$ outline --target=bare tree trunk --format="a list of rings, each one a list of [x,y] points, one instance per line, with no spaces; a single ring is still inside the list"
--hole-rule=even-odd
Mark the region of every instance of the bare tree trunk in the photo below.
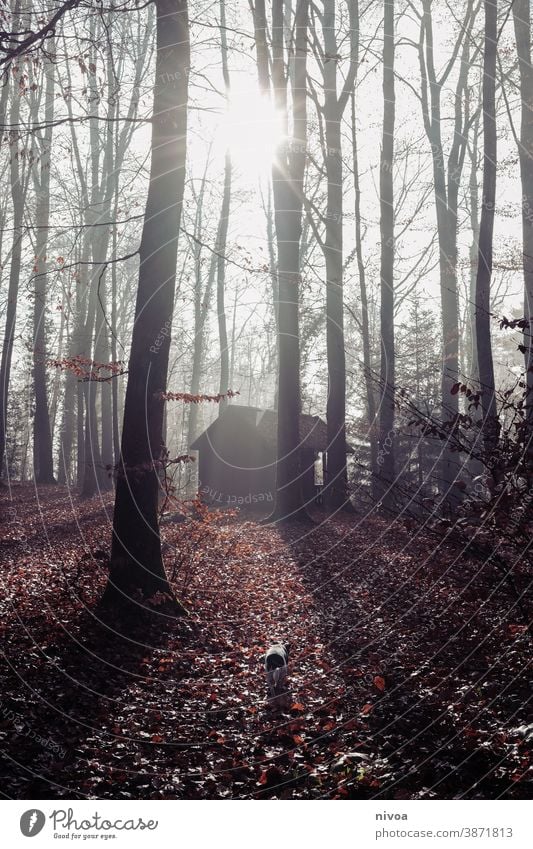
[[[21,266],[23,231],[24,191],[21,180],[20,161],[18,155],[18,129],[11,129],[9,134],[10,152],[10,179],[13,210],[13,234],[10,273],[8,290],[4,337],[0,365],[0,464],[3,463],[6,445],[7,409],[12,357],[16,329],[17,303]],[[21,94],[19,92],[18,76],[13,72],[12,100],[11,104],[10,121],[11,125],[16,128],[19,123]],[[20,3],[16,2],[14,17],[18,20]]]
[[[157,26],[157,51],[152,128],[152,151],[150,179],[140,251],[139,279],[125,403],[120,463],[116,493],[110,575],[103,602],[145,601],[160,592],[173,599],[173,594],[164,572],[158,524],[158,464],[161,449],[164,401],[161,397],[166,388],[170,344],[169,325],[173,311],[179,226],[182,209],[185,173],[188,81],[190,64],[190,51],[187,0],[156,0]]]
[[[112,479],[111,470],[113,466],[113,432],[111,383],[116,382],[113,378],[99,383],[100,405],[101,469],[98,479],[99,486],[104,489],[112,489]],[[100,278],[95,342],[95,361],[109,364],[112,358],[107,315],[107,291],[105,273]],[[101,256],[106,256],[103,252]]]
[[[89,120],[89,129],[91,184],[90,200],[87,218],[91,226],[89,240],[90,250],[83,256],[83,260],[92,259],[91,270],[88,283],[88,299],[84,335],[83,350],[90,359],[96,359],[96,351],[92,340],[98,336],[99,293],[102,269],[94,263],[101,261],[102,229],[98,226],[100,216],[102,193],[101,183],[105,185],[106,173],[100,174],[99,94],[96,67],[95,45],[97,36],[95,19],[91,18],[90,27],[92,56],[88,76],[88,88],[94,113]],[[83,382],[83,394],[85,415],[84,428],[84,466],[81,496],[85,498],[92,497],[105,483],[105,477],[100,446],[99,425],[96,406],[98,383],[90,379]]]
[[[364,377],[366,394],[366,405],[368,429],[368,436],[370,447],[370,463],[372,496],[375,502],[379,499],[378,486],[378,449],[376,407],[372,371],[371,347],[369,324],[368,298],[365,267],[363,259],[361,225],[361,197],[355,115],[355,96],[353,92],[351,98],[352,116],[352,151],[354,175],[355,217],[355,240],[361,304],[361,321]]]
[[[306,156],[307,127],[306,86],[308,9],[308,0],[299,0],[295,15],[294,69],[293,88],[293,143],[283,142],[284,149],[279,151],[273,165],[272,174],[278,266],[278,313],[279,327],[276,504],[273,517],[280,520],[293,519],[305,516],[300,481],[300,421],[301,405],[300,372],[299,298],[300,278],[300,242],[302,231],[303,185]],[[276,107],[287,116],[287,81],[284,70],[283,49],[283,0],[273,0],[272,24],[273,42],[273,80]]]
[[[203,282],[202,240],[203,230],[203,219],[204,203],[208,164],[207,163],[197,201],[195,221],[195,236],[194,249],[195,271],[194,310],[194,338],[190,394],[194,396],[200,394],[200,384],[204,362],[206,335],[206,326],[217,265],[217,255],[213,253],[210,260],[207,280],[204,289]],[[187,445],[191,446],[198,434],[198,427],[199,409],[198,404],[192,403],[189,408]]]
[[[103,469],[101,454],[96,403],[97,383],[91,379],[85,379],[82,385],[83,408],[85,412],[84,421],[84,443],[83,474],[81,493],[82,498],[90,498],[97,492]],[[83,331],[83,342],[82,347],[84,351],[92,352],[92,341],[94,334],[96,316],[97,282],[91,274],[86,320]]]
[[[61,387],[61,371],[57,368],[53,376],[49,418],[50,420],[50,431],[54,435],[57,419],[57,413],[59,404]],[[60,323],[58,335],[58,341],[56,355],[58,360],[62,360],[63,354],[65,336],[68,335],[68,320],[66,316],[65,304],[61,311],[60,316]]]
[[[113,263],[111,271],[111,355],[113,363],[118,361],[117,340],[117,278],[116,263]],[[120,437],[119,414],[118,381],[114,379],[111,386],[112,394],[112,417],[113,439],[113,468],[117,466],[120,456]],[[113,227],[112,250],[112,254],[114,258],[117,253],[117,228],[115,223]],[[118,201],[118,185],[116,189],[114,207],[114,223],[117,219]]]
[[[439,260],[443,341],[442,346],[441,413],[443,420],[456,418],[458,414],[458,396],[451,394],[452,387],[459,380],[459,317],[457,283],[457,201],[467,142],[466,119],[462,107],[466,92],[469,68],[469,45],[475,12],[472,0],[468,0],[466,11],[451,60],[438,77],[435,66],[432,0],[422,0],[423,10],[418,48],[421,77],[421,95],[423,120],[432,155],[436,214],[439,245]],[[455,89],[454,130],[452,146],[446,163],[443,147],[441,129],[442,122],[441,107],[442,90],[461,49],[462,44],[460,68]],[[461,490],[454,484],[457,477],[457,455],[445,444],[442,452],[440,490],[447,506],[453,509],[461,499]]]
[[[324,0],[323,31],[325,56],[323,64],[327,191],[327,205],[324,250],[326,266],[326,326],[328,370],[327,423],[328,431],[328,448],[327,477],[324,490],[326,502],[330,509],[335,510],[350,505],[347,488],[345,408],[346,376],[344,328],[343,274],[343,168],[341,134],[341,123],[348,96],[355,79],[356,57],[352,54],[347,79],[341,95],[337,96],[337,70],[338,54],[335,28],[336,24],[335,0]],[[352,7],[349,3],[350,23],[354,26]]]
[[[80,492],[83,486],[85,473],[85,430],[84,407],[84,387],[72,370],[68,369],[65,378],[63,408],[58,465],[58,481],[63,484],[70,482],[72,476],[74,434],[76,428],[76,468],[75,479]],[[91,352],[86,349],[85,330],[85,321],[88,310],[88,293],[87,272],[85,266],[81,264],[76,286],[76,302],[71,334],[68,344],[68,355],[69,359],[79,356],[89,356]],[[76,170],[82,197],[85,229],[81,239],[81,245],[75,260],[85,262],[89,257],[91,232],[89,214],[92,207],[89,196],[87,181],[76,135],[74,120],[70,123],[72,146],[77,166]],[[71,99],[66,100],[70,118],[73,118]],[[67,62],[67,84],[71,86],[70,66]]]
[[[232,386],[234,382],[235,359],[236,345],[236,319],[238,299],[238,294],[236,291],[234,297],[232,320],[231,344],[230,349],[229,374],[229,385]]]
[[[40,140],[40,161],[39,178],[35,180],[36,186],[36,210],[35,215],[36,227],[35,266],[37,270],[35,274],[35,293],[33,323],[33,373],[35,397],[34,434],[34,475],[37,483],[46,484],[54,483],[52,439],[48,403],[46,365],[46,338],[45,325],[46,317],[48,228],[50,215],[50,175],[55,93],[55,68],[53,63],[45,59],[43,72],[45,80],[45,128],[43,136]],[[53,55],[55,48],[52,38],[48,48]]]
[[[495,104],[495,85],[497,46],[497,0],[484,0],[485,22],[483,77],[483,131],[484,145],[483,168],[483,188],[479,240],[479,249],[476,285],[476,332],[479,378],[481,389],[481,404],[483,412],[483,436],[485,452],[488,454],[496,448],[499,432],[497,413],[490,325],[490,287],[492,271],[497,158],[497,140]]]
[[[394,502],[392,488],[395,478],[395,436],[394,431],[395,369],[394,308],[394,204],[393,177],[395,110],[394,62],[395,55],[394,32],[394,0],[384,0],[383,84],[383,128],[380,171],[381,290],[380,326],[381,330],[381,354],[380,377],[381,388],[378,461],[380,465],[381,501],[384,507],[390,509]]]
[[[225,158],[223,198],[219,226],[216,243],[218,255],[217,262],[217,310],[220,350],[220,369],[219,394],[225,396],[229,388],[229,355],[227,325],[225,306],[225,255],[227,240],[231,195],[232,173],[231,153],[227,150]],[[219,405],[221,411],[226,406],[227,402],[224,397]]]
[[[470,223],[472,234],[472,240],[469,251],[469,293],[467,309],[467,352],[465,368],[467,379],[474,384],[479,384],[478,355],[476,325],[476,286],[478,267],[479,241],[479,203],[478,158],[480,131],[479,111],[474,121],[470,154],[471,165],[469,185],[470,203]],[[484,467],[480,460],[470,455],[468,459],[468,467],[471,480],[483,473]],[[482,408],[471,411],[472,417],[481,421],[483,414]],[[481,429],[476,434],[476,443],[482,439]]]
[[[528,465],[533,468],[533,450],[531,446],[533,438],[533,73],[531,49],[531,12],[529,0],[514,0],[512,7],[519,68],[521,107],[521,121],[519,153],[522,188],[523,273],[524,277],[524,313],[529,322],[524,331],[525,363],[527,387],[526,408]]]
[[[63,406],[59,446],[58,469],[58,480],[60,484],[69,484],[73,478],[72,469],[74,438],[75,427],[78,427],[76,475],[77,481],[80,482],[82,473],[81,456],[83,449],[83,423],[81,403],[82,406],[82,389],[76,375],[68,368],[65,375],[63,394]],[[81,352],[81,327],[83,320],[81,315],[82,305],[78,291],[72,322],[72,328],[68,345],[68,358],[72,357]]]
[[[289,63],[291,67],[292,102],[292,139],[283,141],[278,147],[272,169],[272,176],[277,253],[278,377],[277,406],[278,410],[276,484],[276,502],[271,519],[278,521],[306,517],[301,488],[300,471],[300,415],[301,411],[299,314],[300,262],[302,228],[303,186],[306,158],[307,129],[306,78],[308,43],[308,0],[298,0],[293,27],[294,36],[289,45]],[[270,56],[267,41],[267,27],[264,0],[256,0],[253,10],[259,84],[263,93],[270,92],[270,66],[275,106],[288,135],[288,76],[285,70],[284,28],[284,0],[272,0],[272,44]]]
[[[478,180],[478,160],[479,122],[476,118],[473,130],[473,137],[471,153],[471,168],[469,185],[470,203],[470,222],[472,233],[472,240],[469,253],[470,263],[468,317],[468,351],[466,369],[466,377],[475,383],[479,380],[477,356],[477,350],[475,324],[475,298],[479,245],[479,204],[478,195],[479,191]]]
[[[273,309],[276,332],[276,358],[278,354],[279,318],[278,314],[279,310],[279,297],[277,281],[277,261],[275,253],[275,246],[274,219],[272,205],[272,194],[271,187],[269,184],[268,191],[266,214],[267,244],[269,260],[270,278],[272,289],[273,305]],[[277,406],[277,402],[274,406]]]
[[[112,62],[111,47],[108,45],[107,67],[108,89],[108,118],[105,129],[105,150],[102,179],[103,188],[100,207],[101,220],[105,222],[112,220],[113,200],[118,191],[118,176],[122,161],[115,154],[115,121],[116,113],[114,91],[115,81]],[[117,380],[111,379],[100,383],[101,445],[102,472],[99,477],[99,484],[108,490],[112,487],[112,470],[114,463],[112,397],[112,385]],[[112,359],[110,337],[110,322],[107,313],[107,268],[103,264],[98,272],[95,350],[95,359],[99,362],[107,363]],[[110,231],[108,226],[98,228],[99,236],[96,241],[99,256],[93,257],[96,261],[100,260],[105,263],[109,249]]]
[[[232,169],[231,152],[228,147],[225,155],[223,197],[216,242],[217,260],[217,310],[220,352],[220,369],[219,394],[225,396],[229,388],[229,357],[227,324],[225,306],[225,273],[226,263],[225,256],[229,223],[232,181]],[[229,103],[230,85],[230,79],[228,65],[225,8],[224,0],[220,0],[220,23],[222,68],[225,86],[226,100]],[[228,403],[224,397],[220,403],[220,413]]]

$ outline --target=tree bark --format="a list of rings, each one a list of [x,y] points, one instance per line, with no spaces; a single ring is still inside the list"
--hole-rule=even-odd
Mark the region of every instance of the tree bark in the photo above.
[[[90,192],[85,187],[86,218],[89,225],[88,240],[83,242],[85,249],[81,260],[91,262],[88,278],[88,293],[86,318],[83,333],[83,352],[89,360],[96,359],[96,354],[93,344],[97,323],[98,303],[101,269],[93,263],[100,261],[100,247],[102,235],[99,225],[99,212],[102,195],[102,184],[105,184],[106,174],[100,175],[100,154],[101,146],[99,128],[99,97],[96,64],[95,44],[100,33],[96,29],[97,22],[95,18],[90,19],[91,52],[87,86],[89,94],[92,114],[89,120],[89,157],[91,177]],[[100,444],[99,424],[96,405],[98,385],[93,379],[87,379],[83,382],[82,389],[84,418],[84,441],[83,474],[81,484],[81,498],[91,498],[104,483],[104,472]],[[87,273],[84,268],[83,275]]]
[[[467,88],[469,67],[469,45],[475,13],[472,0],[469,0],[453,55],[441,75],[437,76],[435,65],[432,8],[432,0],[422,0],[423,10],[418,48],[421,77],[421,92],[423,120],[432,155],[435,203],[439,246],[439,262],[442,326],[441,415],[443,420],[458,418],[458,396],[450,393],[459,376],[459,318],[457,280],[457,202],[467,142],[466,121],[462,108]],[[441,131],[442,120],[441,109],[442,88],[461,48],[462,43],[461,63],[455,89],[454,128],[452,146],[446,163]],[[458,470],[457,457],[445,443],[442,451],[439,488],[445,505],[452,510],[461,500],[461,491],[455,484]]]
[[[115,378],[111,385],[112,397],[112,417],[113,439],[113,468],[116,469],[120,456],[120,434],[119,411],[118,382]],[[117,278],[116,263],[114,263],[111,270],[111,356],[113,362],[117,362],[118,358],[117,343]],[[112,255],[117,256],[117,227],[115,223],[113,227],[112,248]],[[113,221],[116,222],[118,205],[118,186],[116,186],[114,205]]]
[[[225,302],[225,277],[226,261],[225,256],[229,223],[232,182],[232,169],[231,152],[229,148],[225,152],[223,196],[216,241],[217,261],[217,314],[220,350],[220,368],[219,395],[226,396],[229,387],[229,355],[227,325]],[[230,80],[228,64],[225,7],[224,0],[220,0],[221,32],[221,50],[222,68],[225,87],[226,100],[229,104],[230,88]],[[220,413],[227,404],[227,399],[223,397],[219,406]]]
[[[6,446],[7,408],[12,357],[15,336],[17,312],[17,303],[21,266],[23,231],[24,191],[21,179],[20,161],[18,155],[18,129],[12,129],[9,133],[10,155],[10,182],[13,211],[13,231],[11,261],[7,300],[4,337],[0,365],[0,466],[3,462]],[[21,95],[19,91],[18,78],[14,73],[13,78],[10,124],[15,128],[19,124]],[[14,12],[14,20],[18,23],[20,5],[17,1]]]
[[[394,60],[395,56],[394,31],[394,0],[384,0],[383,84],[383,126],[380,173],[381,288],[380,328],[381,348],[380,377],[381,392],[380,409],[378,461],[380,465],[380,501],[387,510],[393,507],[393,488],[395,478],[395,436],[394,432],[395,396],[394,282],[394,201],[393,178],[395,110]]]
[[[474,124],[471,154],[471,169],[469,185],[470,205],[470,222],[472,234],[472,240],[469,253],[470,263],[468,317],[468,354],[466,360],[466,378],[473,382],[479,382],[477,349],[475,325],[475,297],[479,247],[479,210],[478,161],[479,123],[477,119]]]
[[[278,268],[278,311],[279,333],[278,356],[278,411],[276,479],[276,505],[272,518],[282,521],[305,517],[300,478],[300,425],[301,403],[300,376],[299,298],[300,280],[300,243],[302,232],[303,184],[306,158],[307,124],[306,88],[308,0],[299,0],[295,15],[294,71],[293,82],[293,137],[289,144],[285,139],[277,152],[272,173]],[[273,81],[276,107],[287,119],[287,80],[284,69],[283,50],[283,0],[273,0],[272,26],[273,38]]]
[[[378,441],[375,394],[372,373],[372,362],[366,273],[363,258],[361,224],[361,192],[360,188],[357,137],[357,132],[355,120],[355,94],[352,94],[352,151],[354,175],[355,231],[356,254],[359,280],[361,307],[361,326],[364,380],[365,384],[368,435],[370,450],[371,490],[373,501],[379,500],[378,485]]]
[[[490,323],[490,287],[492,272],[497,159],[497,139],[495,101],[495,84],[497,49],[497,0],[484,0],[485,20],[483,76],[483,132],[484,144],[483,167],[483,185],[479,239],[478,264],[476,282],[476,334],[479,378],[481,389],[481,403],[483,414],[483,436],[485,455],[490,456],[497,446],[499,431],[496,402]]]
[[[523,274],[524,280],[524,314],[528,321],[528,325],[524,331],[525,361],[527,392],[526,399],[526,409],[528,466],[533,469],[533,236],[533,73],[531,49],[531,12],[529,0],[514,0],[512,7],[519,72],[521,107],[521,121],[519,147],[519,155],[522,189]]]
[[[35,269],[35,293],[33,323],[33,373],[35,397],[34,434],[34,474],[36,483],[49,484],[55,483],[53,468],[53,454],[48,401],[46,365],[46,333],[45,326],[46,318],[48,229],[50,214],[50,175],[55,93],[55,68],[52,62],[45,58],[43,72],[45,83],[45,128],[43,136],[40,140],[40,168],[39,177],[36,181],[36,207],[35,218],[36,224]],[[48,50],[54,54],[54,40],[50,39]]]
[[[166,387],[175,284],[179,226],[182,209],[185,173],[188,83],[190,63],[190,50],[187,0],[156,0],[157,28],[157,53],[152,126],[152,148],[150,180],[140,250],[139,278],[126,395],[120,459],[115,505],[110,575],[103,602],[146,601],[159,591],[172,600],[173,595],[164,571],[158,524],[158,464],[161,449],[164,401],[160,398]]]
[[[204,202],[207,178],[208,163],[207,162],[196,204],[195,229],[194,233],[195,239],[193,244],[195,265],[194,314],[194,337],[190,394],[194,396],[200,394],[200,389],[206,344],[206,326],[217,266],[217,257],[215,253],[211,254],[209,263],[207,280],[204,289],[203,280],[203,274],[202,247]],[[191,403],[189,407],[187,446],[191,446],[198,434],[199,404]]]
[[[326,153],[327,205],[324,243],[323,247],[326,265],[326,338],[328,369],[328,390],[327,405],[328,451],[327,474],[324,490],[325,501],[330,511],[350,506],[347,484],[345,411],[346,407],[346,375],[344,325],[343,268],[343,169],[341,131],[341,123],[349,92],[355,78],[356,58],[352,53],[346,84],[341,95],[337,96],[337,69],[338,55],[335,29],[336,25],[335,0],[325,0],[323,16],[324,60],[323,68]],[[350,6],[350,24],[354,24],[352,10]]]
[[[292,139],[288,138],[288,91],[289,79],[285,69],[284,26],[284,0],[272,0],[272,44],[269,52],[264,0],[256,0],[253,10],[258,72],[260,88],[265,95],[270,91],[270,68],[275,107],[282,120],[286,137],[278,146],[272,168],[272,178],[277,255],[277,302],[275,306],[278,322],[278,344],[276,501],[271,520],[282,521],[307,517],[302,496],[300,474],[300,415],[301,411],[299,318],[301,238],[302,234],[303,186],[306,161],[307,126],[307,66],[309,1],[298,0],[293,23],[294,36],[289,45],[289,63],[291,67],[292,102]]]

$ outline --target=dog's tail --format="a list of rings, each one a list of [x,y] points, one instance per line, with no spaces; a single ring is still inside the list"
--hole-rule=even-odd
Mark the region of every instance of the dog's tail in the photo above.
[[[279,680],[281,673],[281,667],[276,667],[273,671],[273,677],[274,687],[277,688]]]

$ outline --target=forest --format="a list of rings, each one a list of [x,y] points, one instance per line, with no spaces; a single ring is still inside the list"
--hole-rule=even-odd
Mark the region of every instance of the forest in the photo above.
[[[533,51],[529,0],[0,0],[0,639],[0,795],[5,799],[365,799],[531,799],[533,789],[531,650],[533,634]],[[271,691],[269,646],[279,662]]]

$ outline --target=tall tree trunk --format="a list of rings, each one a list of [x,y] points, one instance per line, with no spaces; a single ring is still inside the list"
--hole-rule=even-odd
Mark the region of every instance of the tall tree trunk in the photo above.
[[[46,484],[55,483],[53,468],[53,454],[48,403],[46,366],[46,335],[45,326],[46,318],[48,229],[50,214],[50,173],[54,110],[55,68],[53,63],[44,59],[45,99],[45,125],[44,136],[41,141],[39,178],[36,182],[36,227],[35,266],[37,270],[35,274],[35,293],[33,323],[33,373],[35,397],[34,434],[34,475],[37,483]],[[53,38],[48,46],[49,52],[54,53],[54,43]]]
[[[344,95],[338,99],[337,90],[337,69],[338,55],[335,29],[336,25],[335,0],[324,0],[323,31],[325,56],[323,68],[324,86],[324,108],[326,151],[327,205],[324,248],[326,268],[326,339],[328,370],[328,393],[327,400],[328,458],[324,492],[326,503],[331,510],[337,510],[349,504],[347,487],[345,410],[346,376],[344,326],[343,274],[343,170],[341,132],[341,122],[347,99]]]
[[[372,373],[372,365],[366,273],[363,258],[361,224],[361,197],[355,112],[355,93],[352,93],[351,100],[352,144],[352,153],[354,174],[355,234],[355,242],[361,302],[361,331],[362,339],[364,379],[365,383],[368,436],[370,447],[371,492],[374,501],[379,500],[378,476],[379,472],[378,461],[378,441],[375,394]]]
[[[92,260],[85,331],[85,347],[88,357],[98,362],[109,362],[110,350],[106,317],[105,264],[109,240],[109,227],[98,226],[101,222],[110,220],[113,189],[113,169],[121,166],[118,162],[113,162],[114,143],[113,136],[114,106],[110,90],[103,159],[101,164],[101,150],[98,79],[96,69],[97,58],[94,45],[99,35],[95,21],[91,19],[92,54],[88,74],[88,88],[93,114],[89,121],[90,159],[91,177],[90,208],[87,214],[91,225],[90,232],[90,259]],[[105,466],[112,463],[111,395],[109,383],[103,388],[101,382],[90,380],[84,384],[85,418],[85,465],[81,497],[91,497],[97,490],[111,488],[111,478]],[[101,401],[101,420],[97,411],[97,401],[99,394]],[[100,427],[105,423],[105,461],[103,453],[104,436]],[[112,73],[108,54],[108,77]]]
[[[521,120],[519,154],[522,189],[523,274],[524,278],[524,314],[529,323],[524,331],[525,361],[527,388],[526,407],[528,466],[533,469],[533,73],[531,49],[531,10],[529,0],[514,0],[512,7],[519,68],[521,108]]]
[[[234,382],[236,345],[236,322],[238,298],[238,292],[235,292],[233,305],[232,320],[232,326],[230,352],[229,373],[229,385],[232,386]]]
[[[469,293],[467,309],[467,353],[465,369],[467,379],[476,386],[479,382],[478,358],[476,324],[476,285],[478,266],[479,242],[479,191],[478,168],[478,156],[480,132],[480,111],[474,120],[470,153],[471,166],[469,183],[470,205],[470,223],[472,234],[472,239],[469,250]],[[483,474],[483,465],[477,457],[470,456],[468,460],[468,468],[471,480]],[[482,408],[471,411],[472,417],[480,421],[483,415]],[[475,442],[476,446],[482,439],[481,430],[476,430]]]
[[[113,432],[111,384],[116,381],[112,378],[98,383],[100,399],[100,426],[101,448],[100,452],[101,464],[101,470],[98,476],[98,483],[101,488],[108,489],[112,488],[112,479],[111,470],[113,466]],[[112,358],[107,315],[107,296],[106,277],[105,273],[100,276],[95,343],[95,361],[109,364]],[[102,252],[101,257],[106,255]]]
[[[85,412],[84,421],[84,443],[83,476],[80,495],[84,498],[90,498],[97,492],[103,471],[96,404],[97,382],[87,377],[82,384],[83,408]],[[83,335],[83,350],[91,353],[93,348],[92,343],[95,327],[97,304],[97,280],[94,275],[90,275],[87,312]],[[89,365],[89,371],[93,370]]]
[[[111,355],[113,363],[118,361],[117,340],[117,278],[116,263],[113,263],[111,271]],[[113,467],[116,468],[120,457],[120,435],[119,412],[118,381],[114,379],[111,386],[112,396],[112,417],[113,439]],[[114,222],[113,228],[112,247],[112,257],[117,256],[117,227]],[[113,221],[116,222],[118,207],[118,186],[116,186]]]
[[[190,394],[195,396],[199,394],[203,367],[206,343],[206,326],[217,266],[217,258],[216,253],[212,254],[210,259],[207,279],[204,289],[203,282],[202,240],[203,232],[203,213],[208,164],[207,162],[198,196],[195,223],[195,237],[194,248],[195,270],[194,311],[194,339]],[[191,446],[198,434],[199,407],[197,403],[189,404],[188,432],[187,445]]]
[[[224,181],[223,196],[216,246],[218,254],[217,261],[217,311],[220,351],[220,367],[219,394],[225,396],[229,388],[229,353],[225,298],[225,269],[226,265],[225,254],[226,249],[231,197],[232,171],[231,155],[229,149],[225,155]],[[221,412],[227,404],[227,399],[223,398],[219,404]]]
[[[112,378],[100,384],[101,422],[101,451],[104,474],[104,485],[107,489],[112,487],[112,470],[114,463],[112,388],[112,384],[116,383],[116,379]],[[113,332],[108,314],[108,288],[107,284],[108,274],[104,270],[100,277],[101,281],[98,304],[99,309],[97,315],[96,359],[105,363],[113,361],[110,331]],[[104,220],[110,221],[112,217],[112,201],[114,194],[114,178],[118,178],[118,172],[113,160],[113,121],[109,120],[107,125],[108,139],[107,144],[109,149],[108,183],[103,212]],[[101,256],[102,260],[106,259],[109,246],[110,234],[109,228],[105,228],[104,246]]]
[[[435,66],[432,0],[422,0],[423,11],[418,48],[421,77],[421,95],[423,120],[432,155],[435,203],[439,246],[439,261],[442,325],[441,413],[443,420],[458,418],[458,396],[450,393],[459,376],[459,316],[457,282],[457,201],[467,143],[466,118],[463,113],[469,70],[469,45],[475,14],[473,0],[469,0],[452,58],[438,77]],[[442,88],[460,51],[460,67],[455,88],[453,139],[447,162],[444,153],[441,130],[442,121],[441,108]],[[440,489],[445,505],[451,509],[461,501],[461,491],[455,484],[458,470],[457,456],[446,443],[443,448],[441,458]]]
[[[157,26],[157,52],[152,125],[152,148],[150,180],[140,250],[139,278],[126,395],[120,459],[115,505],[110,575],[103,602],[135,600],[142,602],[159,591],[172,598],[172,592],[164,571],[158,524],[158,464],[161,449],[164,402],[160,396],[166,389],[170,342],[169,328],[173,311],[179,226],[182,208],[185,174],[188,84],[190,61],[190,49],[187,4],[186,0],[156,0]]]
[[[279,309],[278,277],[277,272],[277,261],[275,251],[275,231],[272,204],[273,203],[271,186],[269,185],[268,190],[266,214],[267,245],[269,261],[270,279],[272,290],[273,306],[273,310],[276,333],[276,358],[278,355],[279,319],[278,315]],[[273,405],[277,408],[277,402]]]
[[[473,129],[473,137],[471,153],[471,166],[469,186],[470,202],[470,222],[472,234],[472,240],[469,252],[470,263],[469,284],[469,299],[467,311],[468,317],[468,350],[466,366],[466,376],[470,381],[478,382],[479,378],[478,370],[475,319],[476,284],[479,247],[479,210],[478,161],[479,127],[479,120],[476,119]]]
[[[72,370],[68,370],[65,379],[64,395],[58,467],[58,479],[60,483],[68,483],[72,475],[72,451],[74,443],[74,431],[76,427],[76,470],[75,479],[80,492],[83,488],[85,473],[85,427],[84,386]],[[86,349],[85,333],[86,317],[88,310],[88,294],[87,271],[85,265],[80,265],[80,272],[76,280],[76,302],[71,334],[68,345],[68,358],[80,356],[89,357],[91,352]],[[76,254],[76,261],[86,262],[89,258],[91,238],[91,224],[90,213],[94,207],[89,196],[87,180],[75,130],[71,99],[67,98],[66,103],[71,121],[70,125],[72,144],[83,205],[83,221],[85,228],[81,241],[81,247]],[[72,85],[70,66],[67,62],[67,84]]]
[[[10,180],[13,211],[13,231],[11,260],[3,344],[0,365],[0,464],[3,463],[6,445],[7,409],[12,357],[16,329],[17,303],[21,266],[23,231],[24,193],[21,178],[20,161],[18,155],[18,129],[11,129],[9,134],[10,154]],[[13,128],[18,126],[20,118],[20,99],[18,76],[13,71],[12,100],[11,104],[10,121]],[[15,23],[18,19],[20,5],[17,1],[15,8]]]
[[[82,417],[78,412],[81,393],[81,387],[75,374],[69,368],[65,375],[63,394],[63,405],[59,444],[59,451],[57,472],[59,484],[69,484],[73,479],[72,468],[75,425],[78,424],[78,434],[76,479],[81,482],[81,453],[83,449],[83,429],[81,429],[81,442],[80,438],[80,424],[82,424]],[[68,358],[73,357],[80,352],[82,319],[80,315],[81,303],[77,296],[72,319],[72,328],[68,345]]]
[[[383,84],[383,128],[380,169],[381,296],[380,319],[381,354],[380,375],[381,390],[378,461],[380,465],[381,501],[384,507],[390,509],[393,505],[393,486],[395,478],[395,436],[394,432],[395,372],[394,305],[394,204],[393,179],[395,112],[394,60],[395,56],[394,31],[394,0],[384,0]]]
[[[270,52],[267,41],[267,25],[264,0],[256,0],[252,10],[253,14],[259,84],[264,95],[270,92],[270,68],[275,107],[282,121],[286,137],[278,146],[272,168],[272,178],[277,254],[277,288],[278,344],[276,502],[271,519],[278,521],[306,517],[301,488],[300,469],[300,418],[301,406],[300,371],[299,303],[303,196],[307,135],[306,73],[307,65],[309,0],[298,0],[294,17],[293,36],[289,44],[289,64],[291,68],[292,102],[292,139],[288,138],[288,76],[285,71],[284,26],[284,0],[272,0],[272,43]]]
[[[497,413],[490,325],[490,287],[492,271],[497,159],[497,139],[495,101],[495,85],[497,46],[497,0],[484,0],[485,22],[483,77],[483,132],[484,144],[483,167],[483,186],[479,240],[479,249],[476,285],[476,333],[479,379],[481,387],[481,403],[483,414],[483,436],[485,453],[489,455],[496,448],[499,432]]]
[[[110,46],[107,58],[108,97],[108,118],[105,129],[105,150],[102,179],[103,189],[101,193],[100,218],[104,223],[112,220],[113,199],[117,192],[118,175],[122,162],[115,158],[115,104],[114,91],[115,81]],[[112,383],[117,383],[114,378],[99,383],[101,434],[101,449],[102,471],[99,477],[99,484],[109,490],[112,486],[112,476],[111,471],[114,464],[112,400]],[[109,326],[110,322],[107,313],[107,268],[103,264],[98,271],[97,284],[97,306],[95,336],[95,359],[99,362],[107,363],[112,359]],[[110,226],[97,228],[98,237],[95,241],[99,255],[92,258],[105,264],[107,258],[110,236]]]
[[[53,374],[49,416],[51,433],[54,434],[57,420],[57,415],[60,397],[61,387],[61,371],[57,368]],[[67,309],[66,304],[63,303],[60,315],[60,321],[56,354],[58,360],[62,359],[63,355],[65,335],[68,337],[68,320],[66,315]]]
[[[231,152],[229,148],[225,151],[223,197],[216,242],[217,260],[217,311],[220,351],[220,367],[219,394],[225,396],[229,388],[229,354],[225,299],[225,277],[226,261],[225,256],[229,223],[232,181],[232,169]],[[220,23],[222,68],[225,87],[226,101],[229,105],[230,89],[230,80],[228,64],[225,7],[225,0],[220,0]],[[226,397],[220,403],[220,413],[227,404]]]
[[[306,158],[307,128],[306,82],[308,11],[308,0],[299,0],[295,14],[294,70],[292,95],[293,103],[293,137],[290,143],[283,140],[273,164],[272,175],[278,267],[278,319],[279,323],[277,457],[276,470],[276,503],[272,518],[283,521],[305,516],[300,479],[300,418],[301,408],[299,310],[300,266],[300,243],[302,231],[303,185]],[[283,33],[283,0],[273,0],[272,25],[273,82],[276,107],[284,115],[285,125],[287,114],[287,80],[284,68]]]
[[[100,462],[96,476],[100,488],[107,489],[112,488],[112,480],[111,469],[113,465],[113,434],[111,384],[114,378],[97,383],[94,389],[92,401],[94,408],[95,417],[98,393],[100,397],[100,451],[99,456]],[[95,283],[96,289],[96,302],[94,358],[98,363],[109,363],[111,359],[111,351],[107,313],[107,294],[105,265],[99,268]],[[106,232],[102,234],[96,245],[97,253],[94,257],[95,262],[104,260],[107,254],[109,238],[109,229],[105,228]],[[103,213],[103,220],[110,220],[111,211],[108,204]]]
[[[83,487],[86,469],[85,436],[85,407],[84,384],[78,379],[75,386],[76,392],[76,426],[77,430],[76,449],[76,485],[81,493]],[[82,327],[80,333],[80,339],[85,339]]]

